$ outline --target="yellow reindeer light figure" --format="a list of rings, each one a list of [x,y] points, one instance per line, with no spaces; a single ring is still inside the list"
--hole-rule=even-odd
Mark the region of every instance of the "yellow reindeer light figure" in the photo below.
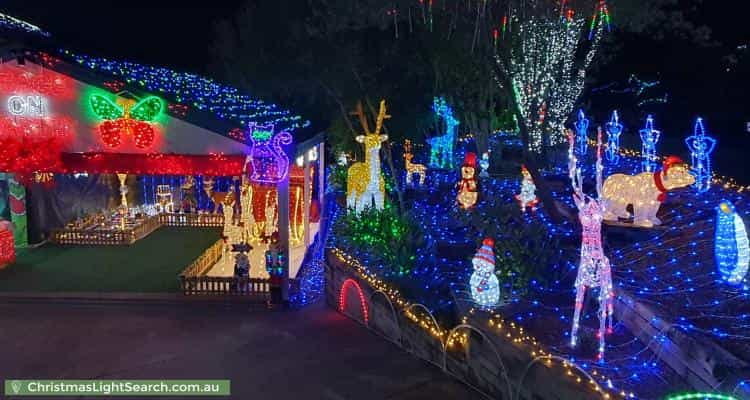
[[[353,208],[357,213],[374,204],[375,209],[384,209],[384,194],[385,190],[384,179],[381,173],[380,154],[381,143],[388,139],[387,135],[380,134],[384,120],[390,118],[386,113],[386,107],[385,100],[381,100],[379,112],[376,121],[376,127],[374,132],[370,131],[366,116],[363,110],[361,102],[358,102],[356,111],[351,114],[358,116],[365,134],[356,137],[357,142],[365,144],[365,162],[354,163],[348,170],[347,189],[347,207]]]
[[[406,180],[407,185],[412,185],[413,175],[415,174],[419,175],[419,186],[424,185],[426,174],[427,169],[425,165],[412,163],[413,155],[411,152],[411,141],[407,139],[404,145],[404,152],[403,156],[405,160]]]

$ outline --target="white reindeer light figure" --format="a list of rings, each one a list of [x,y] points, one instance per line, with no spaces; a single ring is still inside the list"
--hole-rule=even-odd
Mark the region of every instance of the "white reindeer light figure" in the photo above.
[[[583,308],[586,289],[599,287],[599,329],[598,336],[599,340],[598,359],[603,360],[605,345],[605,333],[612,330],[613,298],[613,289],[610,263],[603,250],[601,238],[601,229],[604,212],[604,202],[600,201],[602,190],[602,180],[601,143],[602,132],[600,127],[598,133],[596,171],[596,180],[597,198],[595,199],[585,194],[582,187],[581,171],[577,164],[577,160],[574,153],[575,139],[574,134],[569,133],[569,173],[574,193],[574,201],[579,211],[579,217],[582,227],[582,240],[577,278],[575,282],[576,292],[575,308],[571,333],[571,346],[576,346],[580,315]],[[605,329],[608,321],[610,330]]]

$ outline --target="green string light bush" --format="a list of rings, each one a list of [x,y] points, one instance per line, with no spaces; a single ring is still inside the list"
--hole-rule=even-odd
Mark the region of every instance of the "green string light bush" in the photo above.
[[[387,203],[382,211],[369,207],[359,213],[350,210],[338,220],[334,228],[335,236],[339,239],[338,244],[353,253],[359,253],[366,252],[371,260],[376,259],[381,264],[382,276],[396,278],[409,276],[414,267],[417,250],[424,245],[425,241],[420,227],[414,222],[414,218],[408,213],[400,215],[391,204]]]

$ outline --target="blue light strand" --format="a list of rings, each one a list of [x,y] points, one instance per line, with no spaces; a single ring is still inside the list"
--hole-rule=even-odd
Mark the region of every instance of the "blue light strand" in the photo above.
[[[220,119],[234,121],[244,127],[251,123],[276,125],[277,129],[292,132],[296,129],[308,127],[310,122],[297,115],[293,115],[290,111],[280,109],[276,104],[250,98],[235,88],[195,74],[183,73],[165,68],[153,67],[125,61],[118,61],[84,55],[76,54],[68,50],[61,50],[62,54],[89,69],[121,78],[128,84],[137,85],[154,94],[171,95],[177,103],[188,105],[197,109],[212,113]]]

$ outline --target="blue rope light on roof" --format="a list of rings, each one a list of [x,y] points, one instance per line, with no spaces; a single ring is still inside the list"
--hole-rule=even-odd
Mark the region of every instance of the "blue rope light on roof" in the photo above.
[[[212,113],[221,119],[237,122],[244,126],[254,123],[261,124],[273,124],[280,130],[291,131],[309,126],[310,122],[286,110],[281,109],[275,104],[257,100],[243,94],[237,89],[198,75],[178,72],[170,69],[147,66],[131,62],[115,61],[107,59],[76,54],[62,49],[63,54],[86,68],[115,76],[132,85],[136,85],[151,93],[161,93],[173,96],[176,102],[194,107],[196,109]]]
[[[0,13],[0,28],[38,34],[47,37],[51,35],[37,26],[24,21],[5,14]]]

